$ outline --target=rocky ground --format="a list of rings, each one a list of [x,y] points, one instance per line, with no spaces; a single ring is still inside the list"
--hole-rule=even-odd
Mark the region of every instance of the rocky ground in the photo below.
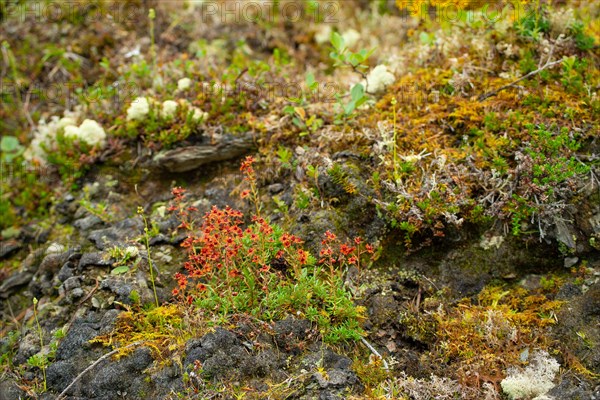
[[[68,9],[45,2],[15,1],[0,5],[2,52],[2,236],[0,244],[0,399],[38,398],[43,399],[259,399],[600,399],[600,217],[597,138],[600,130],[598,6],[576,2],[481,4],[466,2],[254,2],[253,8],[238,2],[94,2]],[[228,206],[240,211],[239,223],[224,222],[227,213]],[[216,247],[214,258],[197,258]],[[236,14],[222,12],[238,3]],[[328,248],[340,252],[328,260]]]

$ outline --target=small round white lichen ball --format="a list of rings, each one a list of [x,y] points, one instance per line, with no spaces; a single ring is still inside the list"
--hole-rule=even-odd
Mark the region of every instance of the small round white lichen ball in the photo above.
[[[361,37],[359,32],[353,29],[350,29],[346,31],[341,35],[347,48],[353,48],[360,39],[360,37]]]
[[[105,147],[106,143],[106,139],[107,135],[102,127],[97,121],[89,119],[85,119],[79,127],[79,138],[84,141],[93,146]]]
[[[332,30],[331,26],[326,24],[321,24],[316,32],[314,37],[317,44],[322,45],[328,42],[329,42],[330,38],[331,38]]]
[[[64,128],[64,135],[68,138],[83,141],[92,146],[104,147],[106,143],[106,134],[103,128],[95,120],[85,119],[79,127],[69,125]]]
[[[395,80],[395,76],[389,71],[385,65],[378,65],[368,74],[367,78],[368,86],[367,86],[365,81],[362,82],[363,85],[369,93],[378,93],[383,92],[388,85],[392,84]]]
[[[147,98],[143,97],[137,97],[131,104],[127,110],[127,120],[143,120],[149,112],[149,103]]]
[[[172,100],[167,100],[162,103],[162,108],[161,115],[166,118],[172,117],[175,115],[178,105],[178,103]]]
[[[78,139],[80,135],[79,128],[80,127],[74,126],[66,126],[64,129],[64,136],[70,139]]]
[[[191,85],[191,79],[187,78],[183,78],[179,80],[178,81],[177,86],[179,91],[183,91],[188,89]]]
[[[202,120],[202,122],[206,122],[208,118],[208,113],[207,113],[196,107],[193,107],[193,113],[192,118],[195,122],[196,121]]]
[[[135,246],[127,246],[124,250],[124,254],[130,257],[130,258],[134,258],[138,256],[139,254],[139,249]]]

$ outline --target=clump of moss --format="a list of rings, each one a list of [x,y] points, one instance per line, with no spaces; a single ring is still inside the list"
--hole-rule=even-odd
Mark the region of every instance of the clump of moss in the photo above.
[[[475,302],[471,299],[463,299],[451,306],[445,305],[438,300],[428,299],[423,305],[430,311],[424,314],[407,312],[400,321],[411,327],[405,330],[405,334],[421,343],[426,343],[431,347],[427,358],[435,365],[443,365],[455,371],[454,378],[469,386],[479,386],[485,381],[496,385],[504,376],[504,372],[509,365],[521,365],[525,360],[523,354],[534,348],[548,349],[553,345],[545,329],[556,322],[555,314],[561,306],[562,302],[550,298],[540,291],[530,291],[522,287],[488,286],[477,297]]]
[[[120,313],[117,319],[115,327],[110,333],[93,338],[91,343],[99,343],[105,346],[117,346],[121,350],[115,354],[115,358],[120,358],[129,354],[133,351],[134,347],[126,347],[134,343],[138,343],[151,349],[155,358],[164,361],[169,360],[169,355],[182,351],[186,341],[194,335],[199,326],[190,323],[190,319],[183,306],[175,304],[167,304],[145,310],[141,309],[129,309]]]

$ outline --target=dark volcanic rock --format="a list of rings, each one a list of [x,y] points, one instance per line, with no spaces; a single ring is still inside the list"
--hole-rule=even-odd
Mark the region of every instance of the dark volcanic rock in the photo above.
[[[251,356],[234,333],[230,332],[219,327],[213,332],[207,334],[200,339],[194,339],[188,342],[186,349],[186,356],[184,366],[188,366],[197,360],[202,363],[203,371],[206,377],[215,378],[222,378],[228,376],[247,376],[252,374],[253,370],[250,364]]]
[[[75,378],[79,374],[103,354],[107,351],[98,345],[93,345],[88,342],[99,335],[107,333],[113,329],[115,321],[120,311],[116,310],[110,310],[103,313],[91,312],[75,320],[68,331],[64,339],[59,343],[54,362],[47,368],[47,375],[48,387],[58,392],[64,390]],[[86,380],[82,379],[69,393],[75,397],[94,398],[91,393],[86,391]],[[98,371],[94,370],[92,374]]]
[[[79,354],[90,348],[89,340],[101,334],[109,332],[112,328],[117,317],[120,312],[117,310],[110,310],[104,313],[98,313],[92,312],[83,317],[76,319],[73,323],[66,336],[59,344],[56,354],[56,360],[70,360]]]
[[[529,247],[515,239],[507,237],[496,245],[482,246],[482,242],[471,242],[457,247],[443,254],[438,254],[441,260],[438,265],[439,280],[442,284],[447,285],[459,296],[468,296],[478,293],[488,283],[493,279],[497,279],[509,277],[514,277],[533,271],[537,273],[560,268],[563,264],[559,257],[552,256],[553,248],[543,246]],[[431,275],[431,271],[423,271],[423,272]]]
[[[131,356],[122,359],[116,362],[110,362],[103,364],[97,368],[91,376],[88,393],[101,393],[105,396],[112,395],[112,398],[118,398],[119,394],[127,393],[129,398],[133,398],[140,395],[140,391],[149,385],[144,380],[145,376],[141,372],[148,367],[153,361],[150,350],[146,347],[138,348]]]
[[[367,303],[367,308],[371,322],[378,326],[382,326],[387,323],[393,323],[399,314],[400,307],[398,302],[394,298],[392,294],[388,292],[387,294],[382,293],[378,293],[372,296]]]
[[[574,355],[582,362],[585,367],[594,373],[600,374],[600,346],[590,346],[589,343],[600,343],[600,325],[597,323],[600,318],[600,282],[597,282],[584,293],[577,296],[572,296],[569,302],[563,306],[557,315],[557,324],[552,327],[552,331],[553,335],[557,341],[563,344],[565,350]],[[587,339],[582,341],[580,335]]]
[[[308,398],[331,399],[341,399],[346,397],[347,392],[362,392],[364,389],[357,376],[351,369],[352,360],[347,357],[339,355],[328,349],[317,351],[306,356],[300,363],[308,370],[314,370],[321,368],[326,373],[314,372],[308,384],[309,394]]]
[[[108,290],[115,294],[117,296],[116,300],[126,303],[130,303],[131,301],[129,297],[134,287],[129,283],[122,280],[116,277],[108,277],[101,282],[100,287],[101,289]]]
[[[600,385],[596,385],[595,388],[587,382],[575,378],[571,376],[565,375],[555,387],[548,392],[548,397],[556,399],[591,399],[595,400],[600,399]]]
[[[103,222],[99,217],[94,215],[92,215],[76,220],[73,224],[73,226],[82,231],[87,231],[99,225],[103,224]]]
[[[306,320],[299,320],[289,317],[284,320],[276,322],[274,326],[276,344],[280,349],[284,349],[286,351],[298,354],[302,351],[302,343],[307,340],[312,330],[312,326],[310,322]]]
[[[25,391],[20,388],[15,381],[6,377],[0,378],[0,400],[18,400],[23,399],[27,397]]]
[[[21,243],[14,240],[8,240],[4,241],[0,241],[0,259],[2,259],[8,256],[12,253],[22,248],[22,244]]]
[[[100,250],[104,250],[117,244],[124,243],[141,235],[143,231],[144,226],[141,218],[136,217],[134,218],[130,218],[123,220],[108,228],[91,231],[87,238]]]
[[[21,287],[25,285],[30,282],[32,277],[33,277],[34,273],[30,271],[23,271],[15,273],[2,282],[0,286],[0,298],[6,299],[14,293]]]
[[[104,257],[103,252],[93,252],[91,253],[87,253],[83,254],[79,262],[79,269],[84,269],[93,266],[111,266],[112,262]]]

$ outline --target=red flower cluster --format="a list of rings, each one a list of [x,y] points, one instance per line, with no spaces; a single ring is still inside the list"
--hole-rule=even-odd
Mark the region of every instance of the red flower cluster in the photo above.
[[[359,237],[353,238],[354,246],[352,246],[347,243],[341,243],[337,248],[337,252],[333,250],[337,241],[337,236],[329,231],[326,231],[324,235],[325,236],[321,243],[322,247],[319,254],[320,257],[319,264],[328,264],[332,268],[334,264],[343,264],[344,262],[350,265],[356,265],[359,269],[360,267],[361,256],[365,254],[374,254],[374,247],[368,243],[363,245],[363,239]]]
[[[247,156],[241,165],[240,170],[247,178],[250,177],[254,178],[255,172],[252,165],[255,161],[254,157],[250,156]]]
[[[271,262],[283,259],[293,270],[296,277],[300,277],[304,266],[312,264],[313,260],[308,252],[301,248],[303,241],[298,237],[275,228],[260,215],[253,165],[255,159],[249,155],[242,163],[240,168],[251,188],[242,192],[242,197],[252,196],[256,205],[256,213],[251,218],[252,223],[244,229],[244,215],[228,206],[222,209],[213,206],[211,210],[205,214],[201,226],[197,229],[192,214],[198,210],[194,207],[185,205],[185,190],[179,187],[173,188],[174,203],[169,207],[169,211],[177,211],[181,222],[179,228],[189,231],[188,237],[180,245],[187,250],[187,259],[184,265],[185,271],[176,273],[174,277],[178,286],[172,293],[189,303],[193,301],[190,292],[190,282],[195,282],[193,288],[197,294],[206,291],[210,286],[211,290],[223,290],[230,295],[236,295],[244,288],[252,293],[251,298],[255,298],[254,287],[266,292],[283,273],[271,268]],[[334,264],[339,268],[346,264],[355,265],[360,268],[361,257],[366,253],[373,254],[373,246],[364,243],[360,237],[355,238],[353,244],[339,243],[337,236],[328,230],[323,238],[319,262],[328,266],[333,276]]]
[[[251,225],[243,229],[243,213],[227,206],[223,209],[214,207],[204,215],[202,225],[197,229],[189,229],[193,224],[182,221],[181,227],[191,230],[189,235],[180,245],[187,250],[188,257],[184,265],[185,272],[174,275],[179,287],[173,291],[174,295],[183,296],[189,288],[190,281],[200,282],[195,287],[200,291],[206,290],[207,286],[223,281],[228,283],[227,287],[232,287],[235,281],[244,282],[252,274],[260,289],[268,287],[267,283],[275,274],[271,273],[270,262],[276,258],[284,257],[283,244],[293,245],[303,243],[298,237],[275,230],[264,218],[253,216]],[[307,264],[309,253],[300,250],[294,255],[300,263]]]
[[[285,233],[281,236],[280,240],[283,245],[285,248],[289,248],[292,244],[302,244],[303,242],[299,237],[286,233]]]

